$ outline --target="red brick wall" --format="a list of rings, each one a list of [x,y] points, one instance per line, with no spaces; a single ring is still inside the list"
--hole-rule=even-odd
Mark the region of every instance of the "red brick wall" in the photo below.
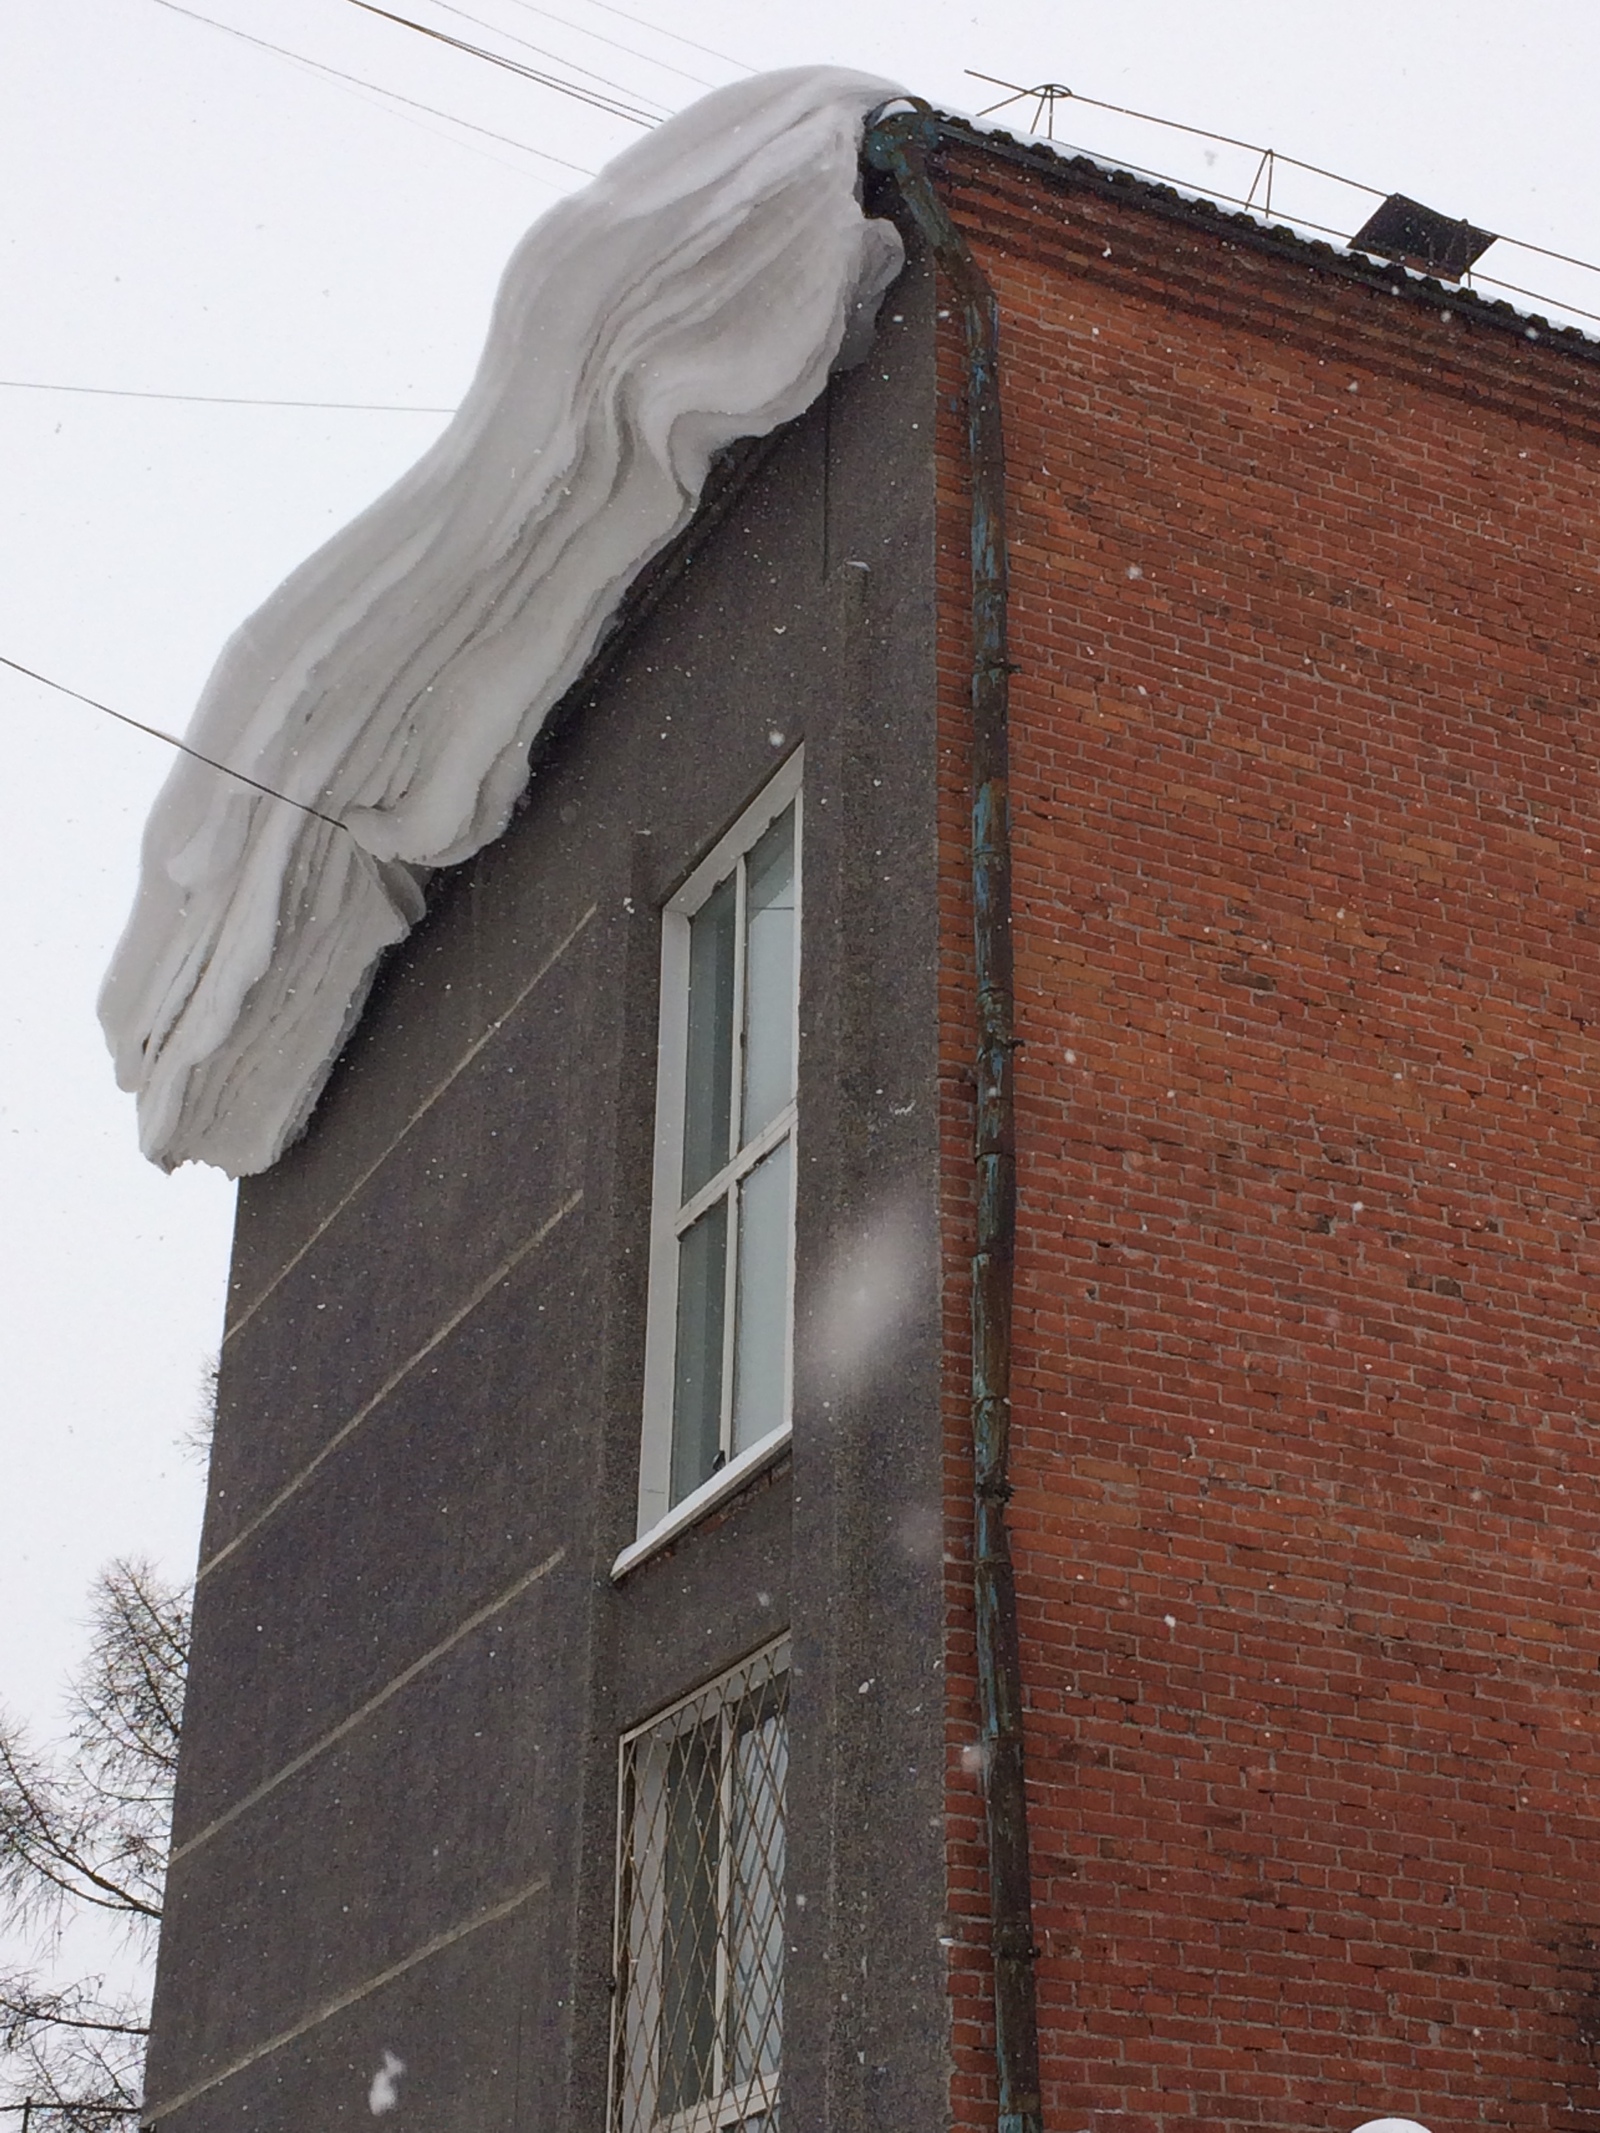
[[[1046,2100],[1050,2133],[1262,2127],[1340,2133],[1388,2110],[1438,2132],[1600,2128],[1600,1762],[1596,1330],[1600,1164],[1587,1116],[1600,1062],[1600,778],[1596,768],[1600,374],[1571,356],[1163,217],[972,159],[945,179],[1002,299],[1011,522],[1021,1206],[1015,1476]],[[967,1258],[970,1241],[970,955],[965,892],[966,504],[955,341],[944,349],[943,487],[951,1707],[949,1797],[955,2126],[994,2124],[967,1552]]]

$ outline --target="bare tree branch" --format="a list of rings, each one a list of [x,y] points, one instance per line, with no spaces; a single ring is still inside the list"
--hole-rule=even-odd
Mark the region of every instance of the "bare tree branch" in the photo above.
[[[171,1807],[188,1655],[187,1596],[164,1585],[146,1563],[114,1562],[94,1590],[90,1653],[72,1692],[66,1741],[54,1755],[34,1750],[19,1726],[0,1718],[0,1929],[39,1920],[57,1927],[90,1910],[115,1915],[136,1935],[148,1935],[159,1921],[170,1838]],[[138,2116],[147,2028],[144,2007],[132,1996],[107,1996],[100,1978],[60,1984],[22,1971],[0,1977],[0,2114],[23,2114],[29,2133],[103,2133]]]
[[[34,2027],[52,2024],[67,2028],[143,2038],[148,2035],[148,2025],[132,2002],[103,2002],[97,1997],[102,1981],[94,1980],[60,1990],[42,1988],[26,1973],[0,1976],[0,2049],[15,2049],[17,2039]]]
[[[77,2133],[135,2117],[141,2103],[142,2065],[147,2029],[133,2000],[102,2001],[98,1979],[58,1991],[38,1988],[30,1978],[13,1977],[0,1980],[0,2046],[10,2078],[0,2108],[15,2110],[27,2103],[30,2133],[35,2125],[54,2133]]]
[[[153,1849],[144,1831],[120,1826],[118,1817],[102,1810],[92,1772],[77,1770],[63,1783],[31,1757],[19,1733],[0,1726],[0,1903],[18,1920],[57,1908],[61,1898],[158,1922],[160,1902],[112,1878],[110,1871],[93,1863],[91,1847],[104,1847],[117,1859],[143,1866]]]

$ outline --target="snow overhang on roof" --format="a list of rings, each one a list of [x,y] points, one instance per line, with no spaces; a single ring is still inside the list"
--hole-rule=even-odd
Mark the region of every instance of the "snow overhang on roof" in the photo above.
[[[369,990],[379,957],[418,921],[428,871],[463,861],[502,833],[527,779],[529,748],[547,715],[582,673],[632,582],[693,516],[715,454],[736,440],[764,435],[805,411],[834,370],[864,355],[880,300],[904,261],[898,232],[860,209],[857,159],[864,119],[897,85],[837,68],[776,72],[712,93],[617,157],[587,189],[560,202],[531,229],[506,269],[476,379],[444,434],[405,477],[292,575],[225,647],[188,728],[187,745],[287,800],[180,756],[157,799],[145,835],[137,900],[102,989],[100,1012],[121,1086],[137,1095],[142,1150],[163,1169],[200,1159],[237,1176],[267,1169],[303,1129]]]

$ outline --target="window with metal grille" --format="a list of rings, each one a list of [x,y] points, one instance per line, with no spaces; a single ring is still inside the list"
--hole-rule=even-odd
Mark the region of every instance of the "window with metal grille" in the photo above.
[[[624,1738],[621,1749],[615,2015],[611,2133],[779,2133],[786,1818],[788,1646],[783,1639]]]
[[[664,911],[655,1183],[638,1532],[647,1535],[680,1506],[694,1507],[770,1454],[790,1425],[800,889],[800,760],[795,757],[693,874]]]

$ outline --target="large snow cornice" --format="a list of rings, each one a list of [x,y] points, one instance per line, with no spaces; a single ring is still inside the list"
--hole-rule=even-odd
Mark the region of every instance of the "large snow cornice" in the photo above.
[[[581,674],[630,583],[693,515],[714,454],[737,439],[765,434],[809,407],[838,363],[858,353],[903,255],[894,227],[860,211],[857,158],[863,120],[896,86],[842,69],[795,69],[716,91],[649,135],[534,225],[506,269],[478,372],[456,417],[415,468],[288,579],[225,647],[188,728],[189,746],[303,805],[285,805],[187,756],[178,759],[151,811],[136,902],[103,987],[99,1008],[121,1086],[137,1094],[142,1150],[164,1169],[201,1159],[237,1176],[267,1169],[303,1129],[386,951],[418,921],[427,870],[462,861],[502,833],[527,778],[529,746],[548,713]]]

